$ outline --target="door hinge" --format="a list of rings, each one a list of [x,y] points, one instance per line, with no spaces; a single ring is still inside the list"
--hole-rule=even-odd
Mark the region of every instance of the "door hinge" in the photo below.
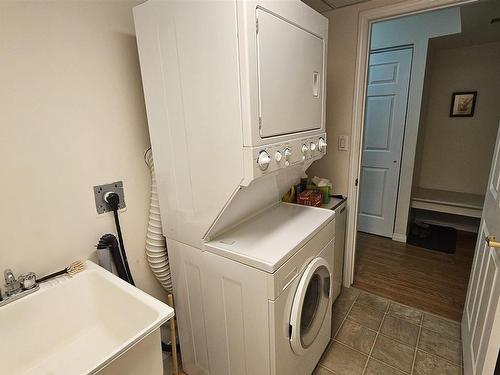
[[[259,126],[259,132],[261,130],[262,126],[262,118],[259,116],[258,122]]]
[[[292,325],[289,324],[289,330],[288,334],[289,333],[288,335],[291,340],[292,332],[293,328]]]
[[[258,35],[259,27],[258,18],[257,20],[256,18],[256,32]]]
[[[356,178],[355,181],[355,186],[358,186],[358,178]]]

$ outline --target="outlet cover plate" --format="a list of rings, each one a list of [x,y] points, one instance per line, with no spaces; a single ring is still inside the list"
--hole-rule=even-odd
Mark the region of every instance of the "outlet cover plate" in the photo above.
[[[109,212],[113,212],[112,211],[107,202],[104,201],[104,197],[105,193],[110,192],[114,192],[119,195],[120,202],[118,206],[119,209],[123,209],[126,208],[124,197],[123,183],[122,181],[118,181],[110,184],[98,185],[93,187],[95,199],[96,209],[98,214]]]
[[[338,150],[341,151],[348,151],[349,149],[349,136],[345,135],[339,135],[337,140],[338,142]]]

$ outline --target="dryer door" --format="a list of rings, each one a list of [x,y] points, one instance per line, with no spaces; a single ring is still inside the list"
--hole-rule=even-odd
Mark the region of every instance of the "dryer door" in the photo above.
[[[260,136],[264,138],[302,132],[322,128],[323,100],[324,63],[325,45],[324,40],[308,31],[290,22],[263,9],[257,8],[258,31],[257,38],[257,45],[260,130]]]
[[[324,321],[330,302],[332,286],[331,270],[329,268],[327,261],[323,258],[318,257],[311,261],[304,272],[298,285],[293,301],[290,320],[291,332],[290,339],[292,350],[297,354],[304,354],[309,346],[314,342],[320,331]]]

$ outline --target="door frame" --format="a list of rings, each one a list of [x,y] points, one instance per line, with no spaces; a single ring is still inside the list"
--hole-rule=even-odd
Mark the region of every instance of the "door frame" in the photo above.
[[[476,2],[477,0],[409,0],[386,6],[366,10],[359,13],[358,26],[354,88],[352,129],[351,133],[352,145],[349,163],[347,204],[349,208],[348,212],[347,223],[344,268],[344,286],[348,287],[353,284],[354,276],[358,207],[359,191],[357,181],[360,174],[362,145],[367,84],[367,75],[370,50],[371,28],[373,23],[400,17]]]

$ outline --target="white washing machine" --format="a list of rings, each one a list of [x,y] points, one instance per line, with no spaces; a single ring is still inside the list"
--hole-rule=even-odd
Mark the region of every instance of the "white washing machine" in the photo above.
[[[207,258],[211,274],[206,280],[206,290],[210,290],[210,302],[205,303],[211,314],[210,323],[213,337],[217,336],[224,337],[228,344],[224,347],[224,340],[217,346],[219,367],[216,362],[210,364],[216,374],[311,374],[330,340],[333,284],[334,212],[311,207],[279,203],[206,244]],[[248,358],[247,353],[252,353],[253,358]],[[226,357],[233,358],[227,364]]]
[[[298,183],[305,170],[327,153],[325,125],[328,20],[299,0],[249,0],[215,1],[149,0],[134,8],[137,41],[158,191],[163,233],[166,238],[175,299],[183,368],[189,375],[223,375],[306,374],[311,372],[329,338],[330,313],[324,309],[332,292],[325,284],[332,278],[330,253],[319,256],[325,247],[333,246],[333,214],[329,211],[278,203],[290,186]],[[305,269],[318,257],[325,260],[316,264],[317,271]],[[301,280],[308,271],[311,275]]]

